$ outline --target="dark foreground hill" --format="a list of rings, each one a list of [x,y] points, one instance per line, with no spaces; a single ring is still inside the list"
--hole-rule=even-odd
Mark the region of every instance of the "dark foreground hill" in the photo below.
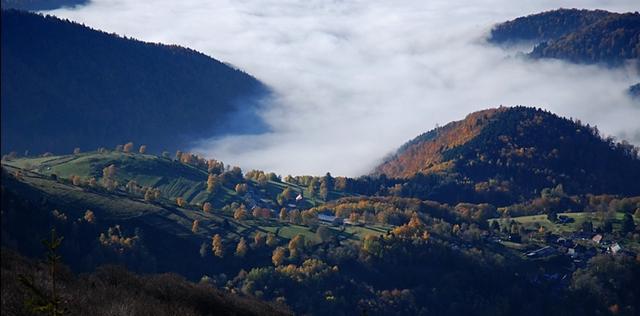
[[[496,25],[492,30],[489,41],[498,44],[519,42],[524,41],[537,44],[529,55],[534,58],[553,58],[567,60],[575,63],[619,65],[629,60],[637,60],[640,55],[640,14],[636,12],[621,14],[598,10],[559,9],[519,18]]]
[[[639,195],[640,191],[637,180],[640,176],[640,161],[637,148],[626,143],[616,143],[610,138],[601,138],[597,128],[557,116],[544,110],[522,107],[512,107],[486,110],[470,114],[462,121],[453,122],[419,136],[402,146],[397,153],[375,169],[375,173],[384,174],[389,177],[409,178],[427,175],[442,175],[470,185],[475,192],[494,191],[529,197],[536,195],[544,189],[562,185],[565,191],[572,194],[603,193],[630,195]]]
[[[186,147],[189,142],[225,133],[237,133],[261,130],[264,126],[254,113],[261,99],[267,96],[267,89],[259,81],[243,72],[198,52],[177,46],[147,43],[94,30],[81,25],[53,17],[12,10],[2,10],[2,60],[1,81],[2,131],[2,151],[67,153],[79,146],[83,150],[114,146],[129,141],[152,144],[149,150],[156,152]]]
[[[61,302],[60,306],[67,315],[238,315],[289,315],[284,308],[262,302],[256,299],[243,298],[220,291],[207,284],[194,284],[175,274],[169,274],[138,276],[121,267],[113,266],[104,266],[89,274],[75,275],[64,266],[57,266],[56,289]],[[37,290],[50,295],[50,270],[51,266],[28,259],[11,250],[3,248],[1,268],[2,278],[2,313],[9,315],[33,315],[31,308],[24,303],[36,298],[34,293],[21,282],[20,277],[32,279]]]

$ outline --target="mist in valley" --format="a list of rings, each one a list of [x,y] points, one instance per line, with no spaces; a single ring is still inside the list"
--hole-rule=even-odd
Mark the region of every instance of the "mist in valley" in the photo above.
[[[530,60],[522,56],[528,46],[506,49],[487,44],[485,38],[494,24],[520,16],[563,7],[596,8],[619,12],[638,10],[637,1],[520,1],[494,0],[472,1],[301,1],[216,1],[196,0],[174,1],[163,0],[149,1],[97,0],[83,6],[46,12],[106,31],[149,41],[186,46],[232,64],[258,78],[273,89],[274,95],[257,115],[264,120],[268,132],[249,135],[229,135],[213,139],[198,140],[191,149],[197,153],[248,169],[262,169],[283,174],[323,174],[328,171],[335,175],[356,176],[367,173],[384,157],[408,140],[439,125],[464,118],[470,112],[491,107],[518,105],[535,106],[597,126],[604,133],[640,145],[640,105],[626,94],[626,88],[640,80],[636,68],[631,66],[616,69],[570,64],[556,60]]]

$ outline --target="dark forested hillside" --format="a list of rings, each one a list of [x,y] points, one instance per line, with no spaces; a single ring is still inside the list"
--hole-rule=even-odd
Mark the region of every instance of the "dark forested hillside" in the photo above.
[[[517,18],[513,20],[498,24],[491,31],[489,41],[495,43],[509,43],[521,41],[525,41],[540,42],[559,38],[565,35],[583,28],[590,25],[603,18],[614,14],[603,10],[558,9]]]
[[[205,284],[194,284],[175,274],[169,274],[138,276],[119,266],[103,266],[93,273],[76,276],[63,265],[56,265],[57,274],[56,295],[60,300],[58,307],[67,315],[138,315],[142,314],[167,315],[287,315],[291,314],[283,307],[223,292]],[[24,303],[39,299],[34,292],[38,290],[48,294],[51,265],[40,263],[22,256],[11,250],[2,248],[2,312],[11,315],[33,315],[33,307]],[[33,280],[34,290],[27,287],[22,277]]]
[[[628,91],[631,96],[636,100],[640,100],[640,83],[630,86]]]
[[[534,58],[553,58],[566,60],[577,63],[617,65],[621,64],[628,60],[637,60],[640,55],[640,14],[636,12],[621,14],[598,10],[560,9],[519,18],[499,24],[492,29],[489,41],[497,44],[524,41],[533,42],[537,44],[529,55]]]
[[[640,161],[637,147],[624,143],[616,143],[610,138],[601,138],[597,128],[583,125],[579,122],[559,117],[543,110],[523,107],[514,107],[482,111],[471,114],[462,121],[454,122],[418,137],[402,147],[395,155],[376,168],[376,172],[391,177],[413,178],[417,175],[426,181],[432,177],[454,179],[458,183],[464,183],[473,193],[490,192],[532,197],[543,189],[563,185],[565,191],[575,194],[592,193],[640,194],[636,181],[640,175]],[[458,194],[465,190],[459,189]]]
[[[591,64],[595,63],[618,64],[627,60],[633,59],[637,60],[640,55],[640,13],[628,13],[626,14],[617,14],[608,16],[586,27],[547,43],[542,43],[534,48],[530,55],[535,58],[551,58],[564,59],[573,62]]]
[[[1,0],[1,5],[2,9],[14,9],[34,11],[37,10],[51,10],[63,7],[68,7],[85,4],[89,1],[87,0]]]
[[[149,149],[154,152],[185,147],[188,142],[226,132],[241,132],[261,130],[263,126],[252,111],[268,92],[264,85],[249,75],[193,50],[175,46],[147,43],[93,30],[78,24],[52,17],[11,10],[2,10],[2,151],[68,152],[75,148],[94,149],[100,146],[110,147],[129,141],[153,144]]]

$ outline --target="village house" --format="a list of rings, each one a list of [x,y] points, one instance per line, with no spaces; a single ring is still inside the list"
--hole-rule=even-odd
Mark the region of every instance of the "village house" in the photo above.
[[[337,226],[343,224],[343,220],[342,218],[331,215],[325,214],[318,214],[318,216],[317,216],[320,221],[331,225]]]

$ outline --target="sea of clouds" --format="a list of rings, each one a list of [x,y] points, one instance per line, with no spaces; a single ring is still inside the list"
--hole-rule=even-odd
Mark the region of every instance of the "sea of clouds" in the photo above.
[[[631,67],[609,70],[594,66],[573,65],[555,60],[533,61],[520,57],[517,50],[506,50],[487,44],[484,40],[493,24],[520,16],[558,8],[598,8],[618,12],[637,11],[640,7],[637,0],[604,1],[510,0],[386,0],[220,0],[95,0],[84,6],[47,12],[99,29],[143,40],[187,46],[243,69],[268,85],[275,91],[275,96],[260,114],[272,132],[256,135],[234,135],[199,141],[192,150],[248,169],[255,168],[284,174],[323,174],[328,171],[335,175],[355,176],[368,173],[385,156],[405,142],[421,133],[477,110],[504,105],[523,105],[539,107],[598,126],[603,133],[640,145],[640,104],[633,102],[626,94],[626,88],[640,80],[637,72]]]

